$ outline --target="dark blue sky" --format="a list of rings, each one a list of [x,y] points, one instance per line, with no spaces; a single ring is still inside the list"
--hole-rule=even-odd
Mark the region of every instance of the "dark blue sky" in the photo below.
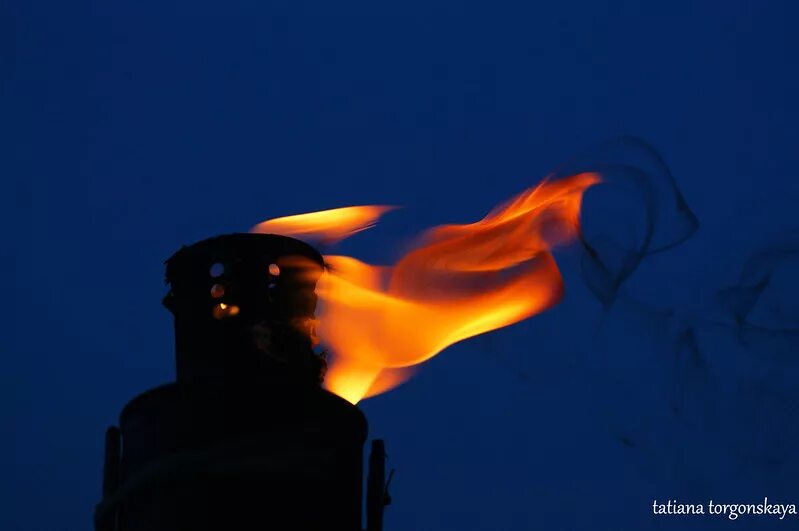
[[[450,348],[431,361],[406,386],[362,404],[374,436],[385,437],[395,475],[385,529],[475,530],[727,528],[727,519],[669,520],[651,516],[652,499],[754,503],[764,496],[799,504],[797,356],[796,228],[799,97],[797,9],[792,1],[542,2],[496,7],[427,2],[386,5],[236,2],[0,2],[0,149],[6,258],[12,295],[4,306],[0,408],[5,436],[0,439],[0,529],[32,531],[90,529],[93,504],[99,499],[103,433],[129,398],[173,377],[171,317],[159,304],[164,293],[162,261],[181,245],[220,233],[242,231],[269,217],[355,204],[396,204],[408,207],[336,249],[371,261],[389,262],[416,231],[435,223],[472,221],[593,145],[622,133],[643,137],[661,152],[701,227],[686,243],[642,261],[610,309],[603,309],[578,272],[579,246],[557,254],[567,281],[563,304],[533,320]],[[751,310],[744,296],[766,268],[771,303]],[[599,222],[626,203],[596,197],[585,206]],[[742,518],[733,524],[741,530],[797,526],[765,517]],[[718,291],[735,285],[749,257],[763,249],[778,249],[751,261],[739,290]]]

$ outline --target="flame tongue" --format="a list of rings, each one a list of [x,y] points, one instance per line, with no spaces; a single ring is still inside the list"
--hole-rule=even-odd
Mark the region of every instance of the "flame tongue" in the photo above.
[[[329,270],[320,280],[316,291],[323,303],[319,318],[319,334],[335,355],[325,378],[328,389],[353,402],[386,391],[399,384],[409,376],[412,368],[458,341],[523,320],[556,304],[562,295],[562,279],[550,251],[552,245],[569,240],[577,234],[580,203],[584,190],[600,180],[596,174],[584,173],[554,182],[546,182],[527,190],[476,223],[464,225],[446,225],[432,229],[422,236],[418,245],[393,267],[376,267],[346,256],[325,256]],[[343,233],[350,234],[369,227],[356,225],[330,226],[320,230],[338,240]],[[351,219],[365,220],[371,227],[386,207],[349,207],[365,210]],[[282,218],[260,224],[258,228],[281,222],[291,218]],[[311,220],[315,213],[296,217]],[[330,210],[317,215],[327,216]]]
[[[280,234],[286,236],[304,237],[313,240],[317,240],[327,244],[333,244],[358,232],[373,227],[379,217],[396,207],[375,205],[373,206],[364,206],[346,207],[304,214],[276,218],[262,222],[251,229],[251,232]]]

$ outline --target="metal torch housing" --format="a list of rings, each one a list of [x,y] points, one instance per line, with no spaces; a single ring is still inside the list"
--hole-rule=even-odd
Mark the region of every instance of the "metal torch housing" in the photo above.
[[[315,283],[325,268],[322,256],[310,246],[292,238],[261,234],[232,234],[208,239],[180,250],[166,261],[166,279],[170,289],[163,303],[174,314],[177,380],[134,397],[122,410],[118,426],[107,430],[102,502],[95,508],[96,531],[187,531],[253,529],[361,531],[363,445],[367,436],[367,420],[358,408],[321,387],[325,363],[314,351]]]

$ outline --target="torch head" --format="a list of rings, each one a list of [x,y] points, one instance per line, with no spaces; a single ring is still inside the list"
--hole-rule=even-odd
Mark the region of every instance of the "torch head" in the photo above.
[[[230,234],[207,239],[181,249],[166,261],[166,281],[171,287],[163,302],[175,317],[177,381],[235,382],[243,379],[296,380],[319,385],[324,372],[324,361],[312,351],[316,341],[315,332],[316,282],[324,270],[324,259],[314,248],[296,239],[270,234]]]

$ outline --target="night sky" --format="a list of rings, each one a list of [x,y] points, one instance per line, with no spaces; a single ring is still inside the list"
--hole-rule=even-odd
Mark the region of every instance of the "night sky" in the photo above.
[[[0,530],[71,531],[91,529],[93,505],[99,500],[104,430],[133,395],[174,378],[172,318],[163,306],[163,261],[180,246],[217,234],[245,231],[266,218],[341,206],[376,203],[402,206],[373,229],[329,249],[376,263],[391,263],[418,232],[437,223],[469,223],[548,174],[576,166],[607,169],[608,182],[587,193],[583,220],[586,240],[555,252],[567,285],[562,304],[528,321],[453,346],[423,365],[414,379],[385,395],[361,402],[373,437],[384,437],[394,474],[385,529],[400,530],[799,529],[799,517],[655,517],[652,500],[676,499],[688,503],[799,502],[799,303],[798,142],[797,5],[790,1],[528,2],[512,7],[465,6],[460,2],[347,3],[261,2],[77,2],[0,1],[0,145],[5,291],[0,388]],[[631,178],[625,157],[638,159]]]

